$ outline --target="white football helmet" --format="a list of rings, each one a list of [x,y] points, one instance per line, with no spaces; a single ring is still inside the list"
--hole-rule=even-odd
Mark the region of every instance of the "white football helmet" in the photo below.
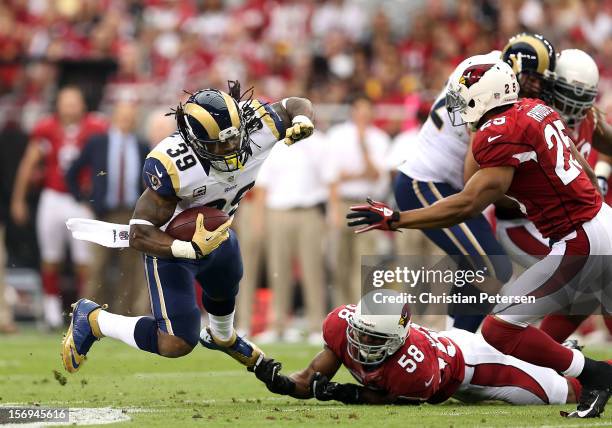
[[[557,59],[555,70],[555,78],[553,88],[553,105],[565,121],[571,126],[581,121],[593,105],[597,96],[598,91],[599,73],[597,65],[590,55],[580,49],[568,49],[561,51]]]
[[[411,322],[411,313],[407,303],[378,303],[373,297],[375,293],[381,293],[385,296],[400,297],[400,293],[386,288],[379,291],[374,291],[369,293],[360,300],[353,315],[348,318],[348,326],[346,332],[347,340],[347,350],[350,357],[355,361],[364,365],[376,365],[381,363],[388,357],[395,353],[404,343],[409,334]]]
[[[471,65],[464,69],[457,79],[448,83],[446,106],[452,121],[454,113],[459,113],[463,122],[475,127],[485,113],[497,107],[514,103],[518,100],[519,86],[516,76],[511,67],[500,59],[492,63]],[[454,122],[455,126],[460,125]]]
[[[471,66],[479,64],[489,64],[494,63],[501,58],[501,51],[491,51],[490,53],[486,54],[472,56],[465,59],[457,66],[449,78],[446,84],[447,86],[447,91],[451,82],[456,82],[460,77],[465,69]],[[465,124],[458,111],[452,111],[448,110],[449,117],[452,125],[457,126]]]

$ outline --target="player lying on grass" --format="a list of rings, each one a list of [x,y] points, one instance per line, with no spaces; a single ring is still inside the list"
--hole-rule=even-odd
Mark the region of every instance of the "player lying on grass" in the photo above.
[[[259,169],[275,144],[283,140],[288,145],[307,137],[313,132],[313,110],[309,100],[292,96],[274,104],[264,104],[252,97],[252,90],[240,95],[240,84],[231,81],[229,94],[215,89],[204,89],[193,94],[175,110],[178,131],[161,141],[147,157],[142,175],[147,187],[137,202],[129,230],[129,246],[144,253],[145,269],[153,316],[128,317],[110,313],[91,300],[81,299],[75,304],[71,322],[63,343],[62,358],[67,371],[74,372],[79,369],[94,342],[107,335],[135,348],[167,357],[181,357],[191,352],[198,342],[201,325],[201,314],[196,302],[194,283],[196,279],[203,288],[202,303],[209,315],[210,325],[204,331],[214,348],[225,352],[246,366],[252,366],[262,353],[255,345],[237,335],[233,326],[235,301],[243,271],[238,239],[229,226],[242,197],[253,187]],[[178,240],[164,232],[164,226],[184,210],[201,206],[213,207],[228,214],[230,220],[213,231],[205,230],[203,215],[199,213],[192,241]]]
[[[255,374],[272,392],[299,398],[315,398],[322,401],[335,400],[348,404],[393,404],[440,403],[452,397],[470,403],[488,400],[499,400],[514,404],[557,404],[574,403],[582,388],[576,378],[565,378],[551,369],[536,366],[503,354],[486,343],[482,336],[462,330],[436,332],[412,323],[408,304],[373,306],[367,294],[357,305],[340,306],[329,314],[323,324],[324,349],[314,357],[307,367],[289,376],[280,373],[281,363],[265,358],[255,367]],[[336,383],[331,380],[343,364],[359,383]]]
[[[482,334],[486,341],[500,351],[536,365],[547,367],[571,377],[577,377],[584,387],[575,417],[595,417],[602,413],[612,391],[612,365],[586,358],[578,349],[567,349],[530,324],[546,315],[574,305],[577,298],[587,294],[598,297],[604,306],[612,303],[610,283],[601,281],[612,277],[612,263],[601,258],[612,255],[612,209],[602,201],[595,174],[577,150],[559,114],[538,99],[518,99],[518,84],[514,73],[508,64],[501,62],[474,65],[466,68],[456,81],[450,82],[446,106],[450,114],[463,120],[458,125],[468,124],[475,132],[471,151],[480,168],[466,184],[464,189],[425,208],[398,212],[379,202],[351,207],[349,226],[364,226],[358,232],[374,229],[394,230],[400,228],[422,229],[448,227],[480,213],[489,205],[507,195],[518,201],[521,209],[545,238],[550,238],[551,253],[503,288],[505,296],[529,296],[535,298],[535,303],[498,304],[482,325]]]

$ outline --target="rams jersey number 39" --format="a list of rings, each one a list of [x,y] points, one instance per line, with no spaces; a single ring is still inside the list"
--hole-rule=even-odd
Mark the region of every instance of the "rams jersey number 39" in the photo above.
[[[209,206],[223,211],[231,215],[235,213],[242,198],[255,184],[255,179],[262,164],[269,154],[274,144],[284,136],[285,130],[281,119],[271,106],[263,104],[256,100],[251,100],[251,105],[260,121],[260,128],[250,134],[252,154],[247,162],[236,171],[222,172],[215,169],[199,158],[178,132],[162,140],[148,155],[143,169],[143,179],[148,187],[164,198],[175,196],[179,198],[175,212],[170,221],[182,211],[197,206]],[[245,103],[240,102],[240,108]]]

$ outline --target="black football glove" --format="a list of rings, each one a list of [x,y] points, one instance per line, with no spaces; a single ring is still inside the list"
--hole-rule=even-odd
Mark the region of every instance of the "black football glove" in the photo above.
[[[282,364],[273,359],[264,357],[251,368],[248,369],[254,372],[257,378],[265,384],[268,390],[276,394],[289,395],[294,392],[296,384],[288,377],[279,373],[282,368]]]
[[[345,404],[357,404],[361,403],[361,387],[354,384],[341,384],[336,382],[332,382],[325,376],[318,372],[316,372],[311,379],[311,390],[315,399],[322,401],[334,400],[339,401]]]
[[[368,205],[357,205],[349,207],[351,211],[346,215],[346,219],[353,220],[348,222],[348,226],[352,227],[356,226],[365,225],[367,226],[356,230],[355,233],[362,233],[373,229],[388,230],[396,230],[392,225],[392,222],[397,222],[400,218],[400,213],[391,209],[387,204],[367,198]]]

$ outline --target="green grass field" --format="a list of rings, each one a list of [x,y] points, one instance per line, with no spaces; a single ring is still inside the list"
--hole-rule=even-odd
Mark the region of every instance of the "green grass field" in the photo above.
[[[227,356],[199,347],[187,357],[171,360],[138,351],[108,339],[95,344],[86,363],[78,374],[65,374],[59,357],[60,336],[26,333],[15,337],[0,337],[0,403],[4,406],[11,404],[79,408],[104,408],[100,414],[110,414],[113,410],[127,420],[122,425],[155,427],[180,426],[287,427],[352,425],[356,426],[411,427],[451,427],[612,426],[612,407],[602,419],[584,421],[562,419],[559,410],[571,410],[574,406],[537,406],[523,407],[494,404],[471,406],[453,402],[435,406],[403,407],[345,406],[335,402],[317,403],[312,400],[302,401],[272,395],[249,373]],[[295,345],[266,346],[267,353],[283,362],[285,373],[303,367],[316,352],[317,348]],[[598,358],[612,358],[612,349],[591,349],[590,354]],[[350,380],[350,376],[344,369],[339,376],[344,381]]]

